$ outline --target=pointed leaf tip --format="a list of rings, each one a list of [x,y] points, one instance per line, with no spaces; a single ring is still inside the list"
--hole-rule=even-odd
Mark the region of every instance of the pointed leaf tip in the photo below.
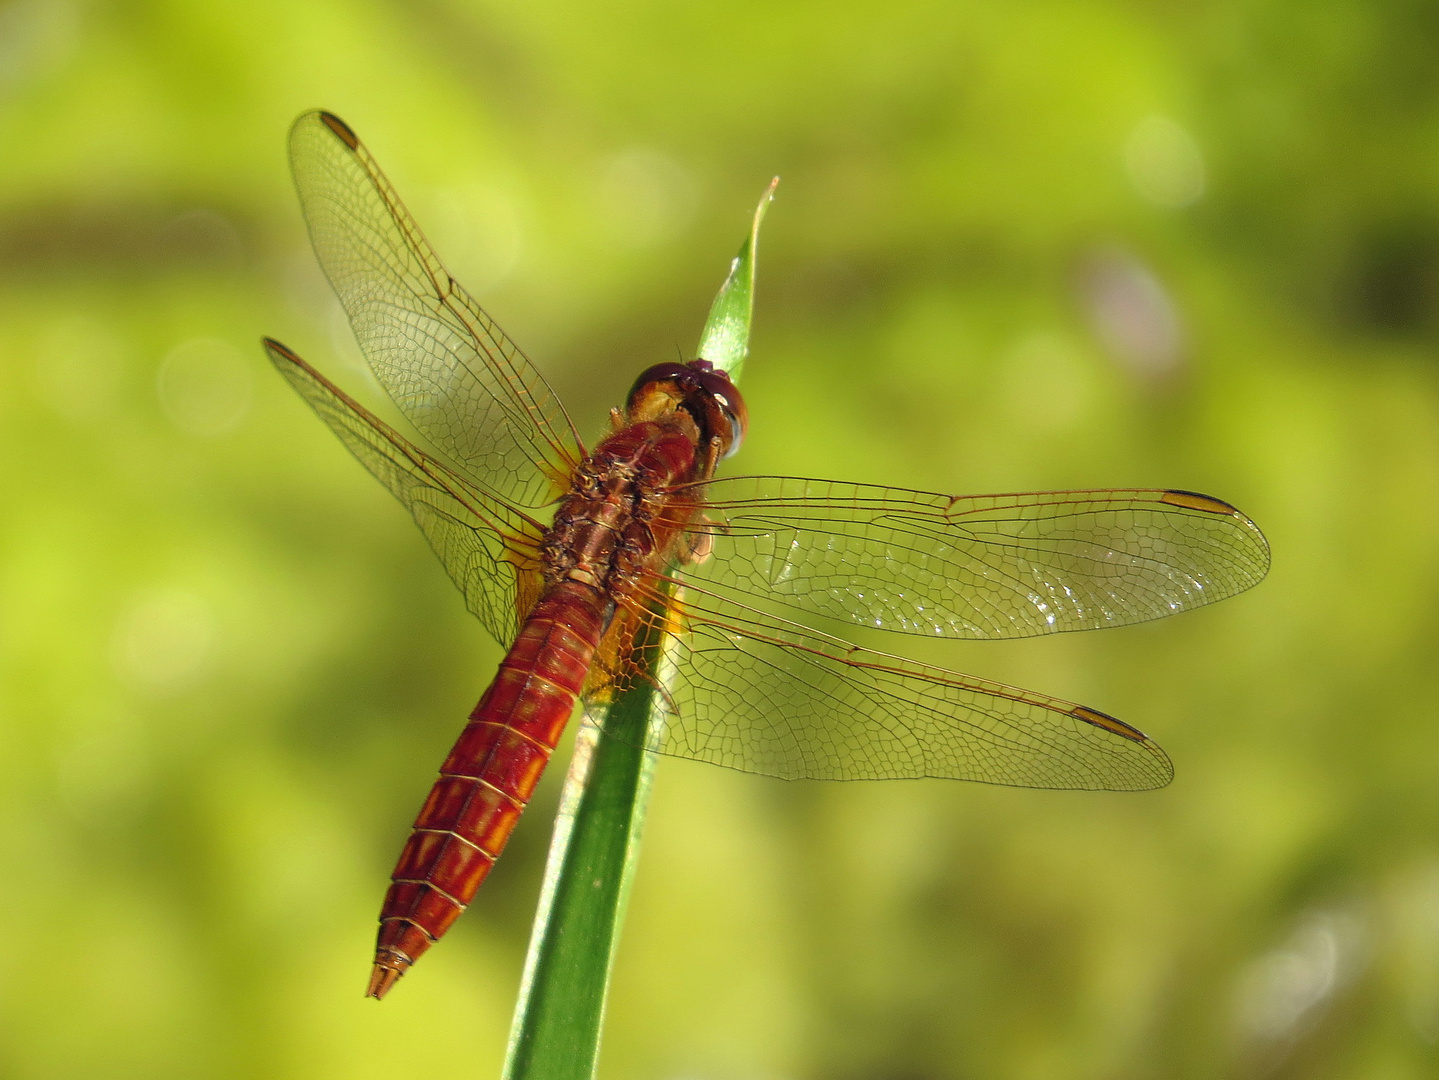
[[[729,273],[713,303],[696,354],[728,373],[732,380],[737,380],[747,351],[753,312],[753,291],[759,229],[769,205],[773,200],[779,177],[774,177],[763,193],[755,210],[749,234],[731,265]]]

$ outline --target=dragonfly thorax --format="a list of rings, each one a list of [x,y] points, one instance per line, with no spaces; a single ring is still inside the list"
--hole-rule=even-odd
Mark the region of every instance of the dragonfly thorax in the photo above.
[[[659,419],[628,424],[605,439],[577,471],[572,490],[560,504],[542,543],[546,582],[575,581],[622,596],[645,567],[670,559],[681,528],[690,516],[669,492],[672,486],[700,478],[696,473],[704,471],[706,456],[699,453],[700,432],[687,413],[674,412]]]

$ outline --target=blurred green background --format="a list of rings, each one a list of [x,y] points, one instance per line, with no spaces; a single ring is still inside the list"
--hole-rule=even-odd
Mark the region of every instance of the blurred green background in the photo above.
[[[1268,532],[1276,565],[1260,589],[1212,609],[1144,627],[1002,645],[883,642],[913,656],[1092,704],[1145,728],[1177,762],[1174,786],[1149,795],[1028,792],[940,782],[791,786],[684,762],[663,761],[611,1002],[600,1075],[648,1080],[882,1080],[1430,1076],[1439,1057],[1439,10],[1410,0],[1157,4],[1129,3],[332,3],[14,0],[0,7],[0,727],[0,1077],[405,1078],[498,1075],[561,772],[555,769],[473,909],[382,1006],[361,998],[383,885],[419,800],[499,658],[409,521],[263,361],[257,337],[271,333],[329,371],[354,370],[355,348],[309,252],[283,155],[287,124],[306,107],[335,109],[365,138],[454,271],[549,374],[589,437],[641,367],[693,350],[704,315],[765,181],[784,176],[761,246],[755,338],[744,384],[754,427],[736,467],[968,492],[1110,485],[1196,488],[1239,504]]]

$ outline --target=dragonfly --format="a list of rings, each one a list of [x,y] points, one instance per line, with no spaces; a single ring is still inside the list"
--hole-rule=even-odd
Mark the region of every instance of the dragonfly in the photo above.
[[[661,753],[784,779],[948,778],[1034,788],[1146,791],[1166,785],[1174,773],[1168,755],[1138,729],[1100,710],[861,647],[796,619],[836,622],[924,637],[995,640],[1134,624],[1226,599],[1258,583],[1269,569],[1269,549],[1257,525],[1226,501],[1182,489],[1110,489],[960,496],[802,477],[716,475],[746,434],[748,407],[725,372],[703,360],[659,363],[643,371],[591,451],[541,373],[446,270],[366,147],[339,117],[317,110],[298,118],[289,137],[290,162],[314,250],[344,309],[373,375],[417,437],[411,438],[372,413],[279,341],[264,339],[270,360],[356,458],[406,506],[473,613],[507,652],[420,808],[383,902],[368,995],[379,999],[455,923],[500,855],[578,703],[597,706],[655,676],[637,661],[639,640],[659,634],[666,643]]]

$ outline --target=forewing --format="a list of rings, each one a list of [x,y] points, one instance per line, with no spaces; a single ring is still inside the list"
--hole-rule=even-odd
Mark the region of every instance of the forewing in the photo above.
[[[1022,787],[1106,790],[1144,790],[1165,786],[1173,776],[1166,754],[1139,731],[1096,710],[866,649],[713,596],[686,589],[670,623],[684,629],[673,637],[661,677],[669,703],[663,733],[653,748],[668,754],[786,779],[951,778]]]
[[[741,477],[711,481],[705,486],[706,520],[691,530],[714,533],[713,553],[701,563],[685,568],[685,578],[729,595],[758,597],[817,615],[894,631],[944,637],[995,639],[1132,624],[1169,615],[1234,595],[1261,581],[1270,564],[1267,543],[1255,524],[1228,503],[1186,491],[1134,489],[958,496],[799,478]]]
[[[366,148],[340,120],[325,112],[301,115],[291,130],[289,143],[293,173],[316,254],[341,301],[375,375],[405,415],[437,447],[470,472],[473,480],[524,507],[544,505],[563,491],[572,468],[584,455],[570,422],[546,381],[498,326],[448,274]]]
[[[465,480],[399,435],[280,343],[267,339],[264,344],[273,363],[361,463],[406,506],[466,601],[466,605],[498,642],[507,646],[517,633],[517,622],[533,599],[539,569],[537,550],[540,527],[523,514]]]

